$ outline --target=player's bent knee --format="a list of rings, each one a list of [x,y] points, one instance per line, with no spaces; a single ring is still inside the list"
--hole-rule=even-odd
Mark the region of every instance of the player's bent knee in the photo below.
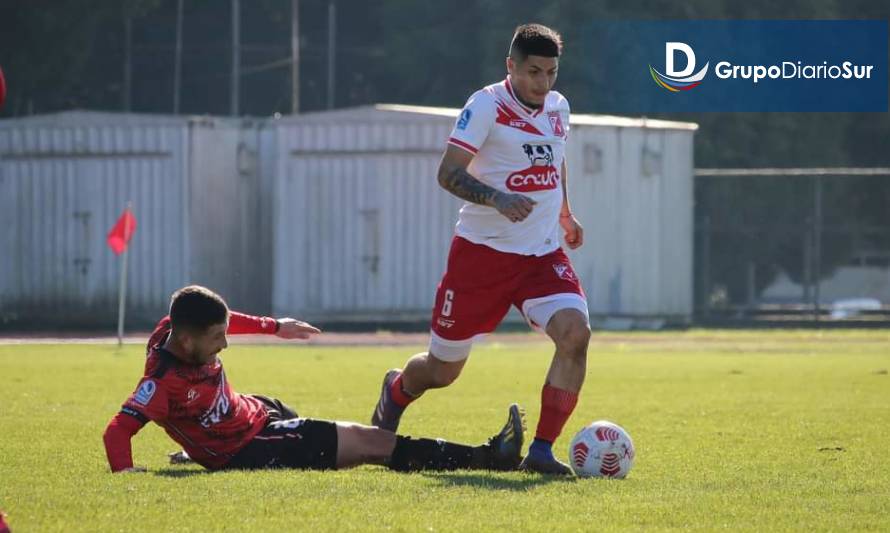
[[[575,310],[570,309],[558,312],[549,325],[548,329],[557,346],[563,350],[581,355],[586,355],[586,351],[589,341],[591,333],[586,319],[583,314]]]

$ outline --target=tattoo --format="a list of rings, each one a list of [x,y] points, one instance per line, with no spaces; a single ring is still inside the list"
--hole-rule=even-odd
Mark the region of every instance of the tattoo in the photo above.
[[[466,201],[477,204],[491,206],[499,191],[483,183],[475,178],[464,169],[460,168],[454,168],[449,174],[439,181],[441,186],[456,196]]]

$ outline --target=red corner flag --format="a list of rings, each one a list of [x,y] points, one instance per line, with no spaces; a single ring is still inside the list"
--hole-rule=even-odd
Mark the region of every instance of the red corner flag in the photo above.
[[[126,208],[107,236],[107,244],[116,255],[120,255],[126,248],[136,228],[136,220],[129,208]]]

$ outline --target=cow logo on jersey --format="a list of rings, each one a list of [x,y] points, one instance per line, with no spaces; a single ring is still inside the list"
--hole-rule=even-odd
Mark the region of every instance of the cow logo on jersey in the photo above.
[[[558,137],[565,137],[566,135],[561,118],[560,112],[556,111],[551,111],[547,113],[550,124],[554,134]]]
[[[529,168],[510,174],[507,179],[506,185],[509,190],[520,192],[529,192],[556,189],[559,181],[559,172],[553,164],[554,156],[552,147],[548,144],[530,144],[522,144],[523,150],[528,158],[531,165]]]
[[[469,109],[464,109],[461,113],[456,125],[456,129],[461,130],[466,130],[470,121],[472,117],[472,111]]]
[[[135,402],[141,405],[146,406],[150,401],[156,391],[157,387],[156,383],[150,379],[143,382],[139,387],[134,398]]]
[[[553,268],[559,278],[567,281],[576,282],[578,279],[571,266],[571,265],[562,263],[564,264],[554,264]]]

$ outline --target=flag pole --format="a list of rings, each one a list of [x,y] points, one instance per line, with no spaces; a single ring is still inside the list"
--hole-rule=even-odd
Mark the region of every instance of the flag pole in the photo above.
[[[123,331],[125,314],[125,307],[127,287],[127,278],[128,262],[129,246],[125,246],[123,252],[122,265],[120,277],[118,316],[117,332],[118,342],[118,347],[122,346]],[[130,228],[129,227],[130,217],[124,217],[124,236],[129,235]],[[128,201],[126,210],[131,212],[132,208],[132,202]]]

